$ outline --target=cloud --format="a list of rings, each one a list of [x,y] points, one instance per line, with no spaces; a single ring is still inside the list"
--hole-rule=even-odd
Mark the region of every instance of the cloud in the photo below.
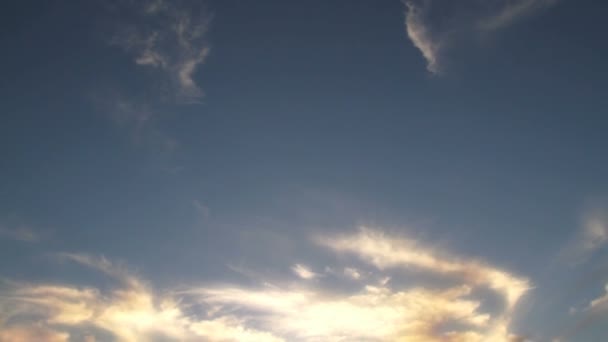
[[[579,264],[585,261],[595,253],[605,247],[608,242],[608,208],[604,205],[595,205],[586,209],[582,215],[580,227],[572,241],[561,252],[559,257],[575,264]]]
[[[346,267],[345,269],[344,267],[344,275],[352,279],[357,280],[361,279],[362,277],[361,273],[355,268],[350,267]]]
[[[320,275],[312,271],[307,267],[301,264],[296,264],[292,266],[292,270],[296,275],[302,279],[308,280],[316,278]]]
[[[528,280],[520,278],[506,272],[474,260],[460,260],[456,257],[435,251],[422,245],[418,241],[404,238],[392,238],[381,231],[364,227],[360,227],[358,234],[333,237],[321,237],[316,240],[320,243],[338,252],[345,252],[354,254],[366,261],[381,269],[400,267],[415,267],[439,274],[458,276],[474,286],[486,286],[502,294],[508,309],[513,308],[522,295],[528,291],[531,287]]]
[[[427,70],[435,74],[439,73],[439,65],[438,61],[440,48],[442,44],[441,39],[434,37],[426,23],[426,17],[431,2],[427,0],[420,4],[410,1],[405,2],[406,7],[407,9],[405,23],[408,36],[414,45],[416,47],[420,50],[424,58],[427,62]]]
[[[453,321],[473,327],[486,327],[490,315],[478,312],[479,302],[467,299],[471,289],[465,286],[439,290],[431,290],[420,288],[414,288],[403,291],[394,291],[388,288],[368,286],[359,292],[332,296],[323,292],[298,288],[290,289],[261,288],[257,289],[234,287],[202,288],[190,292],[199,296],[201,301],[227,308],[234,307],[256,312],[252,319],[261,325],[290,340],[316,341],[371,340],[433,341],[450,336],[452,341],[464,341],[463,336],[480,336],[472,331],[467,333],[452,331],[438,337],[435,329],[442,323]]]
[[[13,282],[3,286],[0,295],[0,332],[20,331],[31,326],[68,339],[75,331],[98,337],[108,333],[119,341],[143,341],[159,339],[190,341],[202,340],[217,341],[331,341],[357,340],[370,341],[516,341],[509,331],[509,323],[514,314],[514,306],[529,286],[528,282],[509,273],[477,261],[466,260],[433,250],[416,241],[388,235],[377,229],[362,228],[356,232],[339,236],[318,236],[314,239],[320,246],[338,253],[342,260],[354,255],[367,263],[370,282],[354,275],[361,272],[353,267],[332,266],[336,269],[343,269],[345,274],[329,273],[320,278],[304,264],[294,264],[291,270],[301,277],[295,283],[291,277],[282,281],[273,276],[272,284],[263,274],[251,285],[234,284],[187,286],[158,291],[122,266],[102,257],[65,253],[58,255],[59,259],[71,261],[98,271],[114,280],[116,284],[105,288],[60,284]],[[395,270],[416,267],[452,280],[443,285],[414,284],[404,285],[389,280]],[[503,309],[483,309],[484,298],[476,290],[483,286],[491,288],[506,300]],[[345,288],[334,285],[345,280],[344,274],[359,280]]]
[[[489,1],[465,0],[456,2],[441,0],[402,0],[406,7],[405,18],[405,26],[407,35],[415,47],[419,49],[427,63],[427,70],[434,74],[440,74],[443,69],[442,60],[444,50],[453,45],[455,38],[490,32],[506,27],[516,20],[553,4],[557,0],[495,0]]]
[[[121,11],[127,11],[133,14],[132,21],[124,23],[112,41],[133,56],[134,63],[160,71],[167,77],[175,99],[181,102],[198,102],[204,94],[194,79],[195,72],[205,61],[209,51],[209,46],[206,40],[206,35],[210,21],[210,17],[198,2],[154,0],[150,1],[137,2],[135,7],[129,2],[123,3],[116,8]]]
[[[530,14],[545,7],[553,5],[558,1],[556,0],[521,0],[517,1],[503,1],[503,5],[501,9],[494,13],[479,19],[478,24],[478,28],[485,30],[493,30],[501,28],[510,24],[519,18]]]
[[[608,284],[606,284],[605,287],[605,292],[603,296],[597,298],[590,301],[589,305],[587,309],[588,310],[603,310],[608,309]]]
[[[0,330],[0,341],[7,342],[29,342],[34,341],[57,342],[69,342],[69,334],[58,332],[42,327],[33,325],[24,327],[16,326]]]
[[[25,242],[29,242],[31,243],[40,241],[41,237],[37,232],[26,226],[19,226],[15,228],[11,228],[0,225],[0,239],[7,239]]]
[[[580,242],[580,248],[587,253],[592,253],[604,246],[608,241],[608,211],[604,208],[595,208],[585,213],[583,220],[583,230]]]
[[[157,294],[141,280],[104,258],[94,258],[86,255],[72,254],[64,254],[59,256],[98,270],[120,282],[118,287],[105,292],[95,287],[80,287],[62,284],[45,284],[11,283],[3,287],[0,299],[0,335],[2,340],[29,341],[34,340],[67,341],[73,331],[89,332],[93,327],[97,332],[88,335],[93,336],[98,333],[110,334],[119,341],[149,341],[161,338],[184,341],[208,340],[213,341],[282,341],[268,333],[245,327],[240,319],[226,316],[215,319],[197,318],[187,314],[178,299],[168,294]]]
[[[333,237],[317,237],[317,242],[340,253],[351,253],[382,270],[398,268],[416,268],[437,274],[459,278],[471,287],[487,287],[497,292],[502,298],[504,302],[504,310],[496,320],[493,329],[495,334],[505,336],[507,328],[516,305],[523,295],[532,288],[528,280],[514,275],[476,260],[464,260],[444,252],[436,251],[412,239],[391,237],[379,230],[361,227],[358,234]]]
[[[192,204],[195,210],[200,217],[204,219],[208,219],[210,215],[210,208],[204,204],[200,201],[196,199],[192,201]]]
[[[587,306],[580,310],[573,308],[570,309],[570,315],[580,315],[576,322],[571,325],[566,325],[566,328],[561,332],[559,337],[555,338],[554,341],[567,341],[574,340],[573,337],[590,326],[600,322],[605,318],[608,313],[608,283],[604,287],[604,294],[588,302]]]

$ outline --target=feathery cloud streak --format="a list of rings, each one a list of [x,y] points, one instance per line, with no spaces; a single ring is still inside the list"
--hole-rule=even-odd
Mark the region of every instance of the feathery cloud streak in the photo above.
[[[443,51],[451,45],[454,37],[458,36],[490,32],[507,26],[516,20],[555,3],[557,0],[499,0],[489,1],[465,0],[456,2],[443,0],[402,0],[406,7],[405,18],[405,26],[407,35],[415,47],[419,49],[427,63],[427,70],[434,74],[439,74],[442,70]]]

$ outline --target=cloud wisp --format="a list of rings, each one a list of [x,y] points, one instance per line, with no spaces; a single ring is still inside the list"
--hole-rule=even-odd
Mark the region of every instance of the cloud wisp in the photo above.
[[[195,73],[205,61],[209,51],[209,43],[205,40],[210,21],[210,17],[198,2],[155,0],[151,1],[138,2],[136,6],[132,6],[129,10],[134,13],[134,19],[130,22],[124,24],[111,41],[115,44],[120,46],[133,56],[134,63],[160,71],[167,76],[172,94],[178,102],[198,102],[204,94],[195,81]]]
[[[353,340],[374,341],[515,341],[516,337],[509,332],[509,323],[515,312],[515,305],[530,286],[526,280],[486,264],[446,256],[412,240],[387,235],[376,229],[362,228],[357,232],[338,236],[322,236],[314,239],[320,246],[338,253],[343,261],[353,254],[367,263],[369,277],[362,277],[359,270],[349,266],[331,265],[337,269],[344,269],[346,274],[326,272],[321,277],[302,264],[292,265],[293,274],[281,281],[259,279],[259,285],[244,285],[234,284],[191,286],[160,292],[124,268],[105,259],[76,254],[60,254],[60,257],[97,270],[116,281],[117,285],[108,290],[64,284],[35,284],[11,282],[2,287],[0,299],[0,331],[7,336],[19,336],[25,331],[38,331],[61,341],[68,339],[78,332],[83,336],[111,336],[120,341],[143,341],[163,338],[172,340],[247,341],[335,341]],[[443,286],[429,286],[423,283],[405,286],[387,281],[396,269],[407,272],[409,267],[417,267],[436,275],[458,279]],[[483,299],[476,290],[486,286],[505,300],[502,310],[483,309]],[[331,285],[343,279],[350,284],[348,289]]]
[[[591,256],[605,247],[608,242],[608,208],[604,205],[596,205],[586,209],[582,215],[581,224],[573,239],[560,253],[560,258],[576,265],[587,261]]]
[[[506,27],[518,19],[528,15],[553,4],[557,0],[499,0],[489,1],[465,0],[456,2],[444,0],[403,0],[406,9],[405,14],[405,26],[407,35],[416,48],[419,49],[427,63],[427,70],[433,74],[440,74],[443,70],[443,52],[453,45],[454,38],[459,37],[480,34],[485,34]]]

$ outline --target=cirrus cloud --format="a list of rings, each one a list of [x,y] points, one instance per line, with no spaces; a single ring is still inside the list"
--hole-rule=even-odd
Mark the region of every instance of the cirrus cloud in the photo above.
[[[557,0],[492,0],[488,1],[472,0],[455,1],[437,0],[402,0],[406,7],[405,18],[405,26],[407,35],[416,48],[419,49],[427,63],[427,70],[434,74],[440,74],[443,69],[442,61],[444,50],[452,46],[456,37],[468,36],[478,34],[486,34],[509,25],[518,19],[555,3]]]

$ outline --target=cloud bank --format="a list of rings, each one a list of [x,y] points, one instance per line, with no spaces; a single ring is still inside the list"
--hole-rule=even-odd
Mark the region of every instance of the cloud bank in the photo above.
[[[419,49],[427,63],[427,70],[434,74],[439,74],[443,69],[442,60],[444,51],[452,45],[456,37],[468,36],[483,33],[488,33],[506,27],[521,18],[555,3],[557,0],[492,0],[488,1],[474,0],[451,1],[447,0],[402,0],[406,7],[405,18],[405,26],[407,35],[415,47]]]
[[[366,264],[368,277],[362,278],[359,270],[351,266],[330,265],[336,269],[345,269],[345,274],[327,272],[321,277],[302,264],[296,264],[282,281],[259,279],[259,285],[245,285],[234,284],[190,286],[158,291],[125,268],[106,259],[77,254],[60,254],[61,258],[96,270],[114,280],[115,285],[108,289],[67,284],[8,282],[3,286],[0,298],[0,331],[5,340],[15,340],[29,333],[46,334],[49,340],[64,341],[75,336],[86,336],[91,341],[111,337],[121,341],[147,341],[161,339],[188,341],[202,340],[215,341],[449,341],[515,341],[518,337],[510,333],[509,324],[515,313],[515,306],[530,286],[527,280],[479,261],[462,259],[427,247],[415,240],[388,235],[377,229],[361,228],[356,232],[339,236],[317,236],[314,240],[318,246],[336,252],[344,262],[352,263],[359,259]],[[451,280],[442,285],[415,284],[405,286],[388,280],[396,272],[408,272],[411,267]],[[499,309],[483,309],[483,297],[477,292],[482,287],[495,292],[504,302]],[[340,280],[347,281],[351,285],[348,289],[331,285]]]

